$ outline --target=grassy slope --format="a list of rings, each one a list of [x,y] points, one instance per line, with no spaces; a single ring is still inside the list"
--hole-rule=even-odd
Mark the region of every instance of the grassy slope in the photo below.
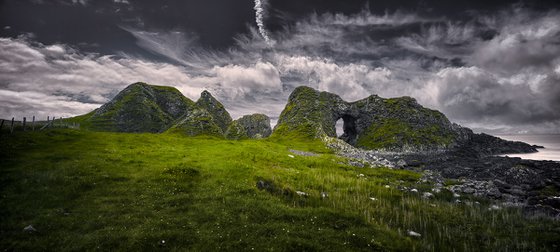
[[[0,137],[0,249],[33,250],[48,248],[55,250],[114,249],[140,250],[169,249],[214,250],[218,249],[235,250],[369,250],[373,248],[393,250],[448,250],[452,248],[483,250],[551,249],[560,242],[560,224],[544,220],[529,220],[522,218],[516,210],[489,211],[487,205],[471,206],[453,204],[449,193],[442,193],[432,200],[423,200],[415,194],[406,194],[394,189],[398,183],[428,191],[429,185],[416,184],[419,174],[400,170],[356,168],[340,164],[342,160],[330,154],[317,142],[291,141],[287,139],[231,141],[205,137],[190,138],[175,134],[138,134],[104,133],[70,130],[52,130],[41,132],[26,132]],[[289,148],[324,152],[318,157],[289,157]],[[276,188],[270,192],[258,190],[255,185],[258,180],[272,181]],[[421,233],[423,237],[416,239],[405,236],[408,229]],[[31,224],[39,231],[31,234],[23,233],[22,228]],[[294,191],[306,191],[310,197],[298,197]],[[329,192],[329,198],[321,200],[320,191]]]

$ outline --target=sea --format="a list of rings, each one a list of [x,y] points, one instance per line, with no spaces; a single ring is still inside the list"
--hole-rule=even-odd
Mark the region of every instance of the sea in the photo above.
[[[496,136],[506,140],[519,141],[527,143],[533,145],[537,145],[545,147],[544,149],[538,149],[538,152],[534,153],[524,154],[507,154],[507,156],[512,157],[519,157],[523,159],[538,160],[545,160],[560,161],[560,134],[541,134],[539,135],[496,135]]]

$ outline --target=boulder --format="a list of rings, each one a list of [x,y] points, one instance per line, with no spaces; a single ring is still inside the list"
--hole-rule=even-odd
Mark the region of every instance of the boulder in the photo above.
[[[270,124],[270,118],[263,114],[255,114],[251,115],[246,115],[239,119],[232,122],[228,128],[225,134],[227,139],[241,139],[252,138],[256,139],[263,138],[270,136],[272,130]]]

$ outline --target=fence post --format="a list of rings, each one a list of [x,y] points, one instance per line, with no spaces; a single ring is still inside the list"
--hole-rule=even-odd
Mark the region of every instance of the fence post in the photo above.
[[[12,117],[11,125],[10,129],[10,133],[13,133],[14,127],[14,119],[16,118]]]
[[[22,127],[23,125],[23,131],[27,130],[26,129],[26,117],[23,117],[23,122]]]
[[[32,119],[32,131],[36,130],[35,129],[35,116],[33,116]]]
[[[0,133],[2,129],[4,124],[4,119],[2,119],[0,123]]]

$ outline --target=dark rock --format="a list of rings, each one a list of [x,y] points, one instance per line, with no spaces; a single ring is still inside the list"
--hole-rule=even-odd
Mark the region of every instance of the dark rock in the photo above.
[[[552,197],[548,197],[542,200],[542,204],[545,205],[547,205],[560,210],[560,197],[556,196]]]
[[[222,132],[226,132],[227,129],[232,122],[232,119],[230,115],[221,103],[212,96],[209,92],[205,90],[201,93],[201,97],[197,100],[196,105],[200,108],[204,109],[209,112],[212,117],[214,121],[222,131]]]
[[[193,110],[188,113],[178,121],[178,123],[171,127],[167,132],[175,132],[185,134],[189,136],[206,135],[221,137],[223,137],[223,132],[210,113],[203,109],[198,108]]]
[[[125,132],[163,132],[173,125],[174,122],[186,113],[193,110],[196,106],[194,102],[185,97],[176,89],[172,87],[150,85],[143,83],[134,83],[123,90],[112,100],[90,114],[85,115],[86,119],[91,128],[95,130]]]
[[[275,191],[275,187],[273,183],[269,181],[262,180],[258,180],[260,181],[257,181],[256,185],[259,190],[265,190],[272,193],[273,192]]]
[[[343,127],[344,133],[340,138],[351,145],[367,149],[383,149],[402,150],[410,147],[417,148],[436,149],[452,145],[457,139],[453,126],[445,116],[439,112],[422,107],[412,98],[408,97],[384,99],[374,95],[360,101],[349,103],[343,100],[339,96],[326,92],[320,92],[308,87],[298,87],[291,94],[287,105],[281,114],[274,133],[279,135],[293,133],[309,137],[320,137],[325,136],[336,137],[335,125],[337,120],[342,119],[344,123]]]
[[[292,93],[285,108],[282,112],[273,134],[279,136],[292,134],[313,138],[336,137],[335,123],[340,119],[344,121],[343,129],[344,133],[340,138],[351,145],[365,149],[377,149],[395,151],[409,151],[413,152],[456,149],[459,155],[473,157],[488,155],[508,153],[535,152],[537,150],[532,146],[524,143],[507,141],[484,134],[474,134],[471,130],[452,123],[441,112],[421,107],[414,98],[406,97],[385,99],[375,95],[355,102],[346,102],[336,95],[328,92],[320,92],[309,87],[298,87]]]
[[[246,115],[239,119],[232,122],[228,128],[226,132],[226,137],[229,139],[240,139],[251,138],[258,139],[268,137],[272,132],[270,124],[270,118],[263,114],[255,114],[251,115]]]

